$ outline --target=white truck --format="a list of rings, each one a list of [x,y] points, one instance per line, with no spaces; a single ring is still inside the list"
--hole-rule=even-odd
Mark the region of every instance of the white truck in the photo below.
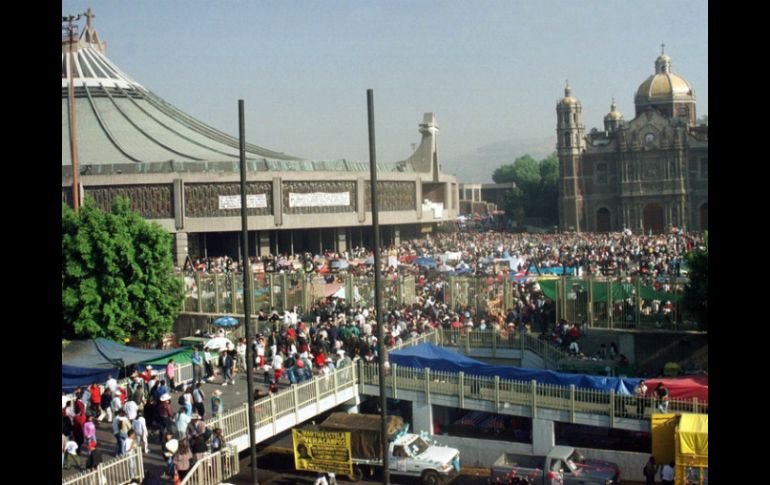
[[[388,416],[389,469],[391,474],[419,477],[425,485],[437,485],[448,484],[459,474],[460,468],[459,450],[435,444],[427,437],[407,432],[402,418],[395,416]],[[381,435],[381,419],[379,415],[333,413],[324,422],[317,426],[318,431],[345,431],[351,433],[351,445],[353,469],[353,475],[349,477],[351,481],[360,481],[368,470],[371,475],[374,469],[382,467],[380,433]]]

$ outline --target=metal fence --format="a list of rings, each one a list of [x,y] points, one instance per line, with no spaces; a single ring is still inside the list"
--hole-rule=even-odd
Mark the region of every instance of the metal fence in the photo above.
[[[374,304],[374,277],[356,276],[346,273],[336,273],[332,275],[309,275],[298,273],[253,273],[251,307],[256,314],[261,309],[267,312],[274,310],[280,312],[297,307],[303,309],[306,314],[317,300],[336,294],[342,295],[354,305],[370,306]],[[185,290],[183,311],[189,312],[218,314],[229,313],[243,313],[243,274],[229,273],[210,274],[188,273],[179,276],[183,281]],[[383,277],[383,304],[386,310],[391,310],[403,304],[410,304],[416,299],[415,281],[413,276],[400,276],[396,278]],[[333,277],[333,282],[326,282],[327,277]]]
[[[656,282],[644,277],[614,278],[598,277],[545,277],[538,278],[541,288],[548,286],[551,291],[546,292],[546,299],[551,301],[556,311],[551,315],[554,323],[563,318],[568,321],[599,328],[649,328],[690,329],[698,326],[683,309],[681,304],[687,282],[687,278],[677,278],[672,281]],[[450,276],[444,301],[455,311],[468,310],[478,316],[492,315],[505,312],[514,306],[517,299],[516,285],[499,276]]]
[[[132,479],[137,478],[141,481],[144,477],[144,472],[142,454],[140,450],[136,449],[125,456],[120,456],[108,461],[101,463],[93,470],[82,472],[76,475],[62,479],[62,485],[118,485],[126,483]]]
[[[651,281],[638,277],[609,279],[605,278],[581,278],[567,277],[554,280],[556,292],[555,305],[557,319],[563,318],[570,322],[585,323],[592,327],[607,328],[657,328],[680,329],[697,328],[696,324],[683,309],[682,302],[687,281],[682,278],[654,286]]]
[[[228,445],[218,452],[208,454],[196,462],[185,477],[180,483],[180,485],[219,485],[225,480],[238,474],[240,470],[239,456],[237,447],[233,445]]]
[[[635,396],[618,395],[613,392],[577,388],[573,385],[563,386],[511,380],[492,377],[466,375],[462,372],[457,373],[398,366],[394,364],[386,376],[386,388],[391,389],[390,397],[396,399],[403,398],[403,390],[424,393],[425,402],[430,404],[436,395],[458,397],[460,409],[469,407],[468,400],[492,401],[494,412],[498,412],[511,405],[528,406],[531,411],[531,417],[536,418],[540,409],[559,410],[569,412],[571,422],[576,422],[576,413],[610,417],[610,427],[615,427],[615,419],[620,417],[644,419],[657,411],[651,398],[644,398],[640,403]],[[668,412],[708,413],[708,404],[694,399],[674,399],[669,401]],[[377,364],[360,362],[360,385],[379,385]]]

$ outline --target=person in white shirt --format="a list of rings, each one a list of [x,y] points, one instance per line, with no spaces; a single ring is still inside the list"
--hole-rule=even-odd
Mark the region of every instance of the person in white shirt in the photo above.
[[[112,391],[113,395],[115,394],[118,386],[117,380],[110,375],[107,380],[105,385],[110,388],[111,392]]]
[[[136,442],[139,447],[144,449],[144,453],[149,453],[148,438],[148,431],[146,425],[146,421],[143,415],[143,412],[139,411],[136,418],[132,424],[132,428],[135,433],[135,438]]]
[[[80,468],[80,462],[78,454],[79,449],[78,444],[74,441],[71,440],[66,443],[65,448],[65,459],[63,467],[64,469],[68,469],[71,463],[72,464]]]
[[[675,481],[675,462],[671,461],[670,463],[664,466],[661,470],[661,480],[663,485],[674,485]]]
[[[245,338],[241,338],[238,343],[236,347],[238,369],[242,372],[246,372],[246,355],[247,347]]]
[[[129,400],[124,404],[124,409],[129,420],[134,421],[137,417],[138,405],[135,401]]]

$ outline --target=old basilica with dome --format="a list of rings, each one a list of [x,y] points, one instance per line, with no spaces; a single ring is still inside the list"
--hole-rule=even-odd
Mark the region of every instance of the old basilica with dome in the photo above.
[[[604,117],[604,131],[594,130],[586,134],[582,118],[580,101],[572,97],[570,85],[565,86],[565,96],[557,104],[557,151],[560,164],[559,209],[560,230],[583,232],[603,232],[629,229],[636,233],[661,233],[673,227],[691,230],[704,230],[708,228],[708,126],[696,124],[696,100],[692,87],[684,78],[672,72],[671,57],[662,52],[655,62],[655,73],[641,83],[636,93],[634,118],[628,122],[617,110],[613,99],[610,112]]]

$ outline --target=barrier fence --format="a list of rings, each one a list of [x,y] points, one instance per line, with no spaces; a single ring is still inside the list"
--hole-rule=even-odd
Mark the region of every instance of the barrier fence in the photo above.
[[[73,476],[62,479],[62,485],[104,485],[123,484],[137,477],[141,482],[144,477],[144,472],[142,454],[139,449],[135,449],[126,456],[120,456],[101,463],[94,469],[89,471],[85,471]]]
[[[520,381],[450,372],[404,367],[393,364],[386,376],[386,389],[390,389],[390,397],[400,399],[399,392],[412,391],[423,393],[426,404],[431,402],[437,396],[447,396],[459,398],[460,408],[468,408],[468,400],[492,401],[494,411],[498,412],[510,405],[529,406],[532,418],[538,417],[538,411],[544,409],[570,412],[571,422],[575,422],[575,413],[581,413],[610,417],[610,427],[615,427],[615,418],[646,419],[657,410],[653,399],[648,397],[640,400],[634,396],[619,395],[613,392],[577,388],[573,385],[563,386]],[[693,399],[673,399],[668,401],[668,412],[708,413],[708,404]],[[360,362],[359,369],[361,386],[379,386],[377,364]]]
[[[343,296],[354,305],[368,306],[374,304],[374,277],[356,276],[346,273],[337,273],[326,275],[291,273],[253,273],[251,309],[256,315],[261,309],[268,313],[273,310],[280,312],[297,307],[308,313],[317,300],[334,295]],[[183,304],[183,311],[201,313],[225,314],[230,313],[243,314],[243,275],[235,273],[202,274],[197,272],[180,275],[185,289]],[[410,304],[415,300],[416,288],[414,276],[383,277],[383,305],[388,311],[404,304]]]
[[[571,277],[544,276],[536,278],[551,308],[546,317],[546,324],[554,323],[563,318],[568,321],[598,328],[652,328],[685,329],[698,327],[682,309],[682,300],[687,281],[686,277],[657,282],[642,276],[609,278],[597,276]],[[343,296],[354,305],[371,305],[374,300],[374,277],[337,273],[324,275],[295,273],[253,273],[252,307],[255,314],[260,310],[281,312],[296,306],[307,313],[318,299],[333,295]],[[521,297],[516,284],[503,273],[493,276],[454,276],[440,277],[446,281],[444,300],[452,310],[468,310],[479,318],[489,315],[505,314]],[[243,275],[235,273],[203,274],[196,272],[180,275],[185,285],[184,311],[200,313],[243,313]],[[386,310],[414,303],[418,289],[413,275],[383,278],[383,300]]]
[[[192,466],[186,476],[181,480],[180,485],[219,485],[225,480],[238,474],[240,470],[239,456],[237,448],[233,445],[228,445],[220,451],[206,455]]]

